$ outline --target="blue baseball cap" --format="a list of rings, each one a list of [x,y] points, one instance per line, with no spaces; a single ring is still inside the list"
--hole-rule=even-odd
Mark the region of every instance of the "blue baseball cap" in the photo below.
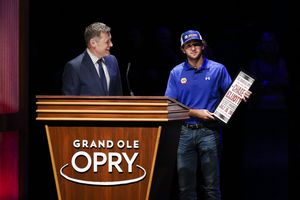
[[[180,38],[181,43],[181,47],[182,46],[189,41],[193,40],[197,40],[202,41],[202,37],[200,33],[198,31],[194,30],[189,30],[181,34],[181,40]]]

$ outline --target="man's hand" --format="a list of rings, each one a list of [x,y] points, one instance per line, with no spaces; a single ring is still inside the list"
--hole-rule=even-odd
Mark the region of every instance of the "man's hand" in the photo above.
[[[247,102],[247,101],[250,97],[252,93],[252,92],[248,90],[244,92],[242,96],[242,100],[245,102]]]
[[[206,109],[190,109],[189,114],[189,116],[196,117],[202,120],[206,121],[213,120],[215,119],[213,115],[214,114],[210,112]]]

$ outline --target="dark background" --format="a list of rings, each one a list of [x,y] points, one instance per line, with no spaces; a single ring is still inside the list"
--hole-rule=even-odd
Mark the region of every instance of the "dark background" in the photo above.
[[[233,78],[240,69],[247,70],[248,63],[253,58],[256,45],[262,32],[267,31],[273,31],[278,37],[282,54],[288,61],[288,6],[286,1],[279,0],[275,1],[232,1],[212,2],[194,1],[173,2],[157,1],[143,1],[139,2],[123,1],[44,1],[30,0],[29,31],[29,64],[30,98],[31,118],[29,136],[29,199],[39,199],[41,193],[48,199],[57,199],[46,135],[43,127],[35,121],[35,95],[50,95],[61,94],[61,73],[66,62],[84,51],[85,47],[83,34],[85,26],[96,21],[104,22],[112,28],[112,41],[114,45],[110,51],[118,58],[122,76],[125,95],[129,95],[125,73],[129,62],[132,63],[129,76],[131,88],[136,95],[164,95],[169,71],[177,64],[183,60],[180,50],[180,34],[189,29],[199,30],[209,46],[207,51],[210,58],[224,64]],[[295,106],[299,96],[290,100],[287,108],[283,110],[252,110],[247,108],[246,104],[242,104],[224,130],[223,136],[222,169],[222,185],[223,199],[267,200],[265,199],[280,200],[287,199],[288,193],[288,134],[293,122],[291,116],[296,110],[290,108]],[[294,69],[288,68],[290,79],[290,93],[300,89],[296,85]],[[139,48],[133,48],[137,40],[141,41]],[[274,121],[273,116],[282,116]],[[256,97],[254,91],[253,97],[250,101]]]

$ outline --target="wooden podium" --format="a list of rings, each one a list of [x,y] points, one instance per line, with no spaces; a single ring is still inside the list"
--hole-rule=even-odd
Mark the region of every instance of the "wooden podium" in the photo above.
[[[59,200],[90,200],[94,199],[109,200],[161,200],[169,200],[174,192],[174,183],[176,183],[176,155],[181,123],[188,118],[188,108],[171,98],[160,96],[119,96],[115,97],[109,96],[40,96],[36,96],[37,101],[36,120],[42,121],[45,126],[57,193]]]

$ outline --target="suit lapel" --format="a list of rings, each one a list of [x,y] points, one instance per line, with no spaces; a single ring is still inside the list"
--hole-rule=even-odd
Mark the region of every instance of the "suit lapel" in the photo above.
[[[83,59],[83,65],[86,67],[89,74],[88,78],[89,77],[92,77],[92,80],[89,80],[96,83],[95,85],[95,89],[97,88],[99,95],[107,95],[107,94],[102,85],[98,74],[94,64],[91,59],[87,52],[85,51]]]

